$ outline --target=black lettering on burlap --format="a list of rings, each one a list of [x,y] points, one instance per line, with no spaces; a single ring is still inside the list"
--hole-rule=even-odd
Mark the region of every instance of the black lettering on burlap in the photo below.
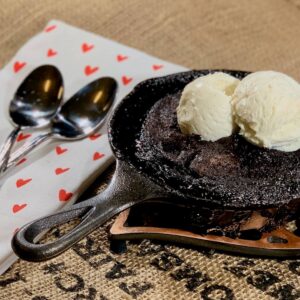
[[[141,283],[143,284],[138,283],[134,283],[130,285],[124,282],[122,282],[121,284],[120,282],[119,288],[121,289],[135,299],[140,295],[147,291],[148,290],[153,287],[153,285],[149,283]]]
[[[145,256],[151,254],[155,254],[161,252],[165,250],[165,246],[164,246],[160,244],[155,244],[147,240],[143,240],[139,246],[138,245],[139,251],[137,254],[139,256]]]
[[[83,294],[77,294],[74,298],[74,300],[80,300],[84,299],[89,300],[94,300],[96,297],[97,292],[95,288],[91,287],[89,288],[88,289],[88,293],[87,295]]]
[[[13,283],[17,282],[21,280],[25,282],[25,280],[19,273],[19,272],[18,272],[13,275],[14,276],[6,279],[1,279],[0,282],[0,287],[5,287]]]
[[[43,266],[44,274],[57,274],[61,272],[61,271],[65,269],[65,265],[64,262],[60,262],[62,263],[51,263],[48,265]]]
[[[116,279],[123,278],[129,276],[135,275],[135,273],[131,270],[126,270],[126,266],[123,264],[119,262],[116,262],[110,271],[106,273],[105,277],[108,279]]]
[[[153,260],[149,263],[154,266],[158,269],[163,271],[167,271],[172,269],[176,266],[180,266],[183,262],[184,261],[177,256],[177,255],[170,252],[164,252],[159,256],[153,259]]]
[[[43,296],[35,296],[31,299],[34,300],[49,300],[47,297]]]
[[[92,257],[99,254],[103,254],[104,252],[101,248],[99,244],[98,245],[89,237],[88,236],[85,240],[79,243],[75,244],[72,248],[76,253],[77,254],[85,260],[87,260]]]
[[[246,282],[252,285],[258,289],[265,291],[271,286],[275,283],[279,282],[279,278],[271,273],[267,271],[255,270],[254,273],[256,275],[252,276],[248,276],[246,280],[248,281]]]
[[[99,244],[95,243],[90,237],[87,237],[84,241],[73,246],[72,250],[73,249],[77,255],[78,255],[90,264],[95,269],[99,267],[112,261],[113,261],[113,258],[105,253],[101,248]]]
[[[239,261],[238,265],[243,266],[251,266],[249,267],[255,266],[255,262],[249,259],[244,259],[241,261]]]
[[[236,277],[241,278],[246,276],[246,274],[244,272],[248,269],[242,266],[231,266],[229,267],[224,267],[224,270],[228,271],[235,275]]]
[[[280,288],[275,288],[272,292],[268,293],[271,296],[277,299],[282,300],[293,300],[300,299],[300,290],[296,290],[292,285],[288,284],[284,285],[279,287]]]
[[[289,263],[288,267],[290,271],[299,276],[300,276],[300,261],[293,261]]]
[[[84,281],[79,275],[72,273],[68,273],[70,274],[65,274],[64,277],[59,276],[54,278],[55,285],[60,289],[63,291],[68,292],[77,292],[83,290],[85,285],[84,282]],[[72,282],[67,282],[70,281]]]
[[[255,265],[253,261],[249,260],[245,259],[247,260],[243,260],[239,262],[237,263],[239,264],[235,264],[228,266],[228,264],[226,261],[224,264],[224,270],[228,271],[235,275],[236,277],[241,278],[246,276],[245,271],[246,271],[250,268],[247,267],[251,267]]]
[[[216,291],[221,291],[224,296],[221,297],[223,298],[217,298],[220,300],[232,300],[234,299],[234,295],[232,290],[229,288],[225,286],[216,284],[216,285],[207,286],[200,294],[203,300],[215,300],[215,296],[214,298],[212,294],[218,292]]]
[[[188,290],[193,291],[199,286],[203,283],[204,283],[210,280],[210,279],[207,275],[202,273],[203,272],[198,271],[193,267],[191,265],[187,264],[182,268],[177,270],[171,274],[171,277],[177,281],[180,281],[186,279],[187,282],[185,286],[186,286]]]
[[[90,260],[89,263],[92,267],[96,269],[101,266],[109,263],[110,262],[114,261],[114,260],[111,256],[107,255],[103,257],[104,258],[98,257],[96,259],[96,257]]]

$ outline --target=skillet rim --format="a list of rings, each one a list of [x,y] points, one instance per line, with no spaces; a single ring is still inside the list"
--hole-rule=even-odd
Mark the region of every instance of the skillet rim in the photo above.
[[[108,137],[111,148],[117,160],[124,161],[135,170],[134,171],[145,176],[146,178],[174,196],[185,199],[185,200],[194,202],[199,204],[199,201],[207,207],[214,209],[215,208],[220,208],[238,210],[236,209],[244,210],[248,209],[257,210],[257,209],[278,208],[282,206],[292,205],[293,206],[299,202],[299,198],[289,199],[282,199],[276,202],[270,203],[270,201],[255,203],[248,203],[242,202],[235,203],[235,201],[229,201],[229,204],[225,201],[208,198],[189,196],[164,182],[163,185],[160,179],[156,180],[154,176],[145,171],[143,167],[134,161],[127,155],[124,153],[124,150],[117,146],[115,132],[119,126],[118,123],[120,123],[119,116],[128,105],[129,101],[133,101],[136,95],[140,90],[147,89],[156,82],[162,80],[172,80],[172,78],[183,76],[191,76],[191,80],[193,80],[196,73],[198,78],[199,77],[212,73],[219,72],[224,72],[230,75],[235,74],[238,76],[244,77],[251,73],[250,71],[223,69],[206,69],[200,70],[194,69],[192,70],[175,73],[158,77],[150,78],[142,81],[135,86],[118,104],[110,117],[108,124]]]

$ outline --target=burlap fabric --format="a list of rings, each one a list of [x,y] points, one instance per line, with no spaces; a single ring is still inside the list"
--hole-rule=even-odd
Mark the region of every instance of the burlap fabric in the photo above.
[[[232,0],[196,1],[144,1],[132,0],[128,1],[70,0],[59,1],[48,0],[40,1],[0,0],[0,66],[6,63],[19,47],[29,38],[42,29],[49,19],[57,18],[100,34],[190,68],[226,68],[250,70],[267,69],[274,69],[285,72],[300,80],[300,0],[266,0],[236,1]],[[107,299],[111,300],[126,299],[280,299],[285,300],[300,299],[300,259],[286,261],[238,257],[206,251],[144,241],[129,244],[127,253],[117,255],[109,250],[108,229],[110,224],[106,224],[61,256],[45,263],[30,263],[19,261],[0,278],[0,299]],[[50,239],[65,229],[61,229],[49,233]],[[99,185],[104,180],[102,176],[98,181]]]

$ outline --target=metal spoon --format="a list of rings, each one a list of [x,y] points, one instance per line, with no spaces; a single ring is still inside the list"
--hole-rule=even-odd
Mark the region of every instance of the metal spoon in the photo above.
[[[108,112],[114,101],[115,95],[117,88],[117,83],[115,79],[109,77],[105,77],[94,81],[81,89],[69,99],[66,103],[62,105],[61,109],[52,121],[51,131],[42,135],[38,136],[29,144],[25,145],[13,153],[8,164],[8,168],[14,165],[24,156],[44,141],[52,137],[61,140],[74,140],[81,139],[89,135],[100,127],[103,123]]]
[[[63,97],[63,81],[61,73],[56,67],[49,65],[43,65],[33,70],[25,79],[18,88],[11,103],[10,102],[9,112],[11,120],[16,127],[7,138],[0,152],[0,172],[5,171],[9,159],[9,155],[13,145],[20,131],[29,128],[40,127],[48,125],[57,112]]]

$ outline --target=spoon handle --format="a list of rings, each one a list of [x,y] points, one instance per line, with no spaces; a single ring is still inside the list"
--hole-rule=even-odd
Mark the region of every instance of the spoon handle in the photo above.
[[[52,133],[50,132],[38,136],[35,138],[29,143],[27,143],[21,147],[21,148],[14,152],[12,154],[7,164],[7,169],[12,167],[17,163],[19,162],[22,157],[23,159],[23,157],[49,138],[52,136]]]
[[[4,172],[7,168],[7,166],[9,159],[10,153],[13,145],[21,129],[21,127],[17,127],[10,133],[3,145],[0,151],[0,173]]]

